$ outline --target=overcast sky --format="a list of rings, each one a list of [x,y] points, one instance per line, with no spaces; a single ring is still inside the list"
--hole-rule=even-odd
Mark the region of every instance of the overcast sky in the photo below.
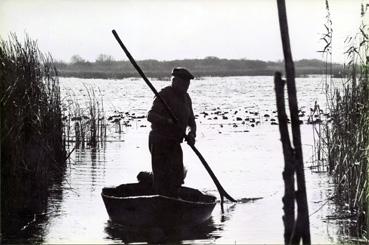
[[[126,59],[111,33],[112,28],[116,30],[131,53],[137,60],[148,59],[168,60],[190,58],[203,58],[207,56],[216,56],[222,58],[241,58],[274,61],[283,59],[278,22],[276,0],[149,0],[145,1],[135,0],[90,0],[0,0],[0,35],[5,40],[10,32],[14,32],[22,39],[25,32],[33,39],[37,39],[41,50],[50,52],[56,60],[70,61],[72,55],[77,54],[93,62],[100,53],[111,55],[116,59]],[[326,13],[324,0],[286,0],[293,56],[295,60],[306,58],[322,58],[318,51],[325,46],[319,39],[325,30],[324,26]],[[358,30],[360,23],[360,4],[369,0],[329,0],[334,31],[333,53],[335,62],[343,62],[344,39]]]

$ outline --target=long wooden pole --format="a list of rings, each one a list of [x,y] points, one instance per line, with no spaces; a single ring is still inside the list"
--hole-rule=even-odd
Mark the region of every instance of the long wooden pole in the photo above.
[[[155,88],[148,79],[129,52],[121,40],[119,36],[115,30],[111,30],[114,36],[130,61],[135,68],[156,96],[163,104],[173,121],[177,124],[178,120],[169,106],[166,102],[157,91]],[[204,166],[207,171],[215,184],[221,196],[222,201],[224,196],[225,197],[229,200],[233,202],[237,201],[229,195],[224,189],[211,169],[209,165],[205,160],[204,158],[194,145],[190,145],[190,146],[195,153],[199,158],[201,162]]]
[[[299,241],[292,241],[292,243],[299,243],[300,236],[302,239],[304,244],[311,244],[309,218],[308,207],[305,183],[304,166],[301,142],[300,124],[298,114],[298,107],[295,82],[295,70],[291,51],[289,35],[285,1],[283,0],[277,0],[280,27],[285,65],[285,69],[287,81],[288,95],[288,99],[289,103],[293,138],[294,153],[296,162],[296,175],[298,191],[296,193],[296,198],[298,206],[298,211],[296,225],[296,237]]]

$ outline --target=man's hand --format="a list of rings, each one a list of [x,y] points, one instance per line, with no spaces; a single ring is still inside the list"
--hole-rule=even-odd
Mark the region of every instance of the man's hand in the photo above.
[[[188,135],[186,136],[186,140],[188,144],[188,145],[192,146],[195,145],[195,140],[196,134],[194,132],[190,131]]]

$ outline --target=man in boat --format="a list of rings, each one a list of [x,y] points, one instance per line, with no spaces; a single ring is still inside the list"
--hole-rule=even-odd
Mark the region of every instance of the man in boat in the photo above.
[[[150,121],[152,130],[149,135],[149,148],[151,153],[152,161],[153,183],[156,193],[168,196],[178,196],[178,191],[180,187],[184,182],[184,178],[183,155],[181,145],[185,137],[186,131],[189,127],[189,132],[186,137],[186,140],[189,145],[195,145],[196,130],[196,126],[191,99],[187,91],[191,82],[189,81],[195,77],[186,69],[181,67],[177,67],[172,70],[172,84],[162,89],[159,93],[163,100],[166,102],[178,121],[176,124],[167,111],[164,104],[157,98],[155,98],[151,109],[148,113],[148,121]]]

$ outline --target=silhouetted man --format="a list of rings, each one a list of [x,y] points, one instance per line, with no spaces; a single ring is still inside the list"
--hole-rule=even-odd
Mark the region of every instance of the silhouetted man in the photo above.
[[[154,189],[158,194],[177,197],[179,188],[184,182],[184,178],[183,155],[181,147],[187,128],[190,129],[187,138],[187,143],[191,145],[195,144],[196,130],[196,125],[190,96],[187,92],[190,82],[194,77],[187,69],[181,67],[173,68],[172,75],[172,85],[164,88],[158,93],[168,105],[178,120],[177,124],[173,121],[162,102],[156,97],[148,114],[148,121],[150,121],[152,129],[149,135],[149,146],[152,158],[152,165]]]

